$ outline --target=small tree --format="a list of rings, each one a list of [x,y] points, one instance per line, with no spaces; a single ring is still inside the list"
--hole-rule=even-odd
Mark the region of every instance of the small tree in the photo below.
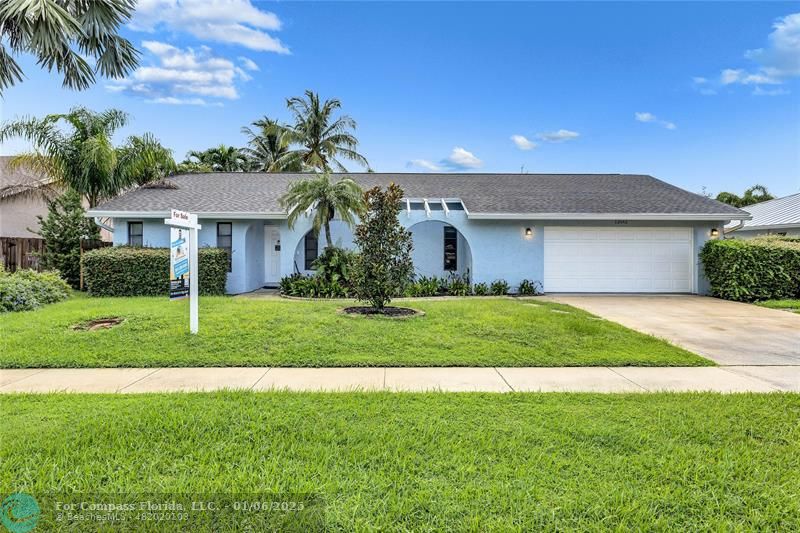
[[[353,266],[353,288],[357,298],[363,301],[369,301],[375,309],[382,311],[395,295],[402,293],[413,275],[413,266],[411,255],[413,244],[410,232],[400,225],[398,217],[403,190],[392,182],[385,192],[379,186],[369,190],[363,195],[367,208],[362,221],[355,229],[355,244],[361,249]]]
[[[100,235],[97,227],[90,219],[86,218],[80,197],[77,193],[70,191],[48,203],[48,217],[38,216],[40,227],[38,234],[44,239],[44,246],[41,258],[42,268],[58,270],[66,281],[74,288],[78,288],[80,279],[80,242],[82,238],[99,239]]]

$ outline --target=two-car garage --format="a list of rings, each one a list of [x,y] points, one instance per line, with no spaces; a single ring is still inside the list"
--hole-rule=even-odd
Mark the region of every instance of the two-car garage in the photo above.
[[[694,264],[692,228],[630,227],[564,227],[546,226],[544,230],[544,288],[546,292],[686,293],[693,292]]]

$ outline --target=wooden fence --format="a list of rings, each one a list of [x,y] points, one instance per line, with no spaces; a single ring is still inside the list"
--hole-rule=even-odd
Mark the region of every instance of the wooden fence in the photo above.
[[[13,272],[19,269],[26,269],[41,270],[40,263],[40,255],[43,251],[44,243],[43,239],[39,238],[26,238],[0,237],[0,258],[6,271]],[[111,246],[112,243],[99,240],[82,240],[80,244],[81,255],[86,251],[102,247]]]
[[[43,239],[39,238],[28,238],[0,237],[0,256],[6,271],[14,272],[18,269],[30,269],[39,270],[39,255],[43,248]]]

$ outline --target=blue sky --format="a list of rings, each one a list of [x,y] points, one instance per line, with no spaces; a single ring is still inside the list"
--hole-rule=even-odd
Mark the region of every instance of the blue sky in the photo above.
[[[353,3],[321,2],[273,3],[242,0],[140,0],[136,18],[122,31],[143,53],[140,69],[127,80],[102,80],[85,93],[61,89],[59,76],[40,71],[29,58],[22,60],[28,80],[5,93],[2,119],[64,111],[74,105],[128,110],[134,120],[118,136],[152,131],[182,159],[186,152],[222,143],[243,145],[240,128],[263,115],[288,120],[284,99],[312,88],[324,97],[338,97],[357,124],[361,150],[376,171],[589,172],[647,173],[693,191],[741,191],[749,185],[762,182],[779,196],[800,191],[800,10],[795,3]],[[12,154],[25,146],[12,140],[1,149]]]

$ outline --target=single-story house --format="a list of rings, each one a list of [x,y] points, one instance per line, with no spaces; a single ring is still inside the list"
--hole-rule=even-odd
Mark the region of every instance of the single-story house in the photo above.
[[[743,210],[747,212],[753,217],[749,220],[733,221],[725,228],[725,233],[735,238],[750,238],[761,235],[800,236],[800,193],[790,195],[744,207]]]
[[[749,219],[748,213],[645,175],[605,174],[464,174],[347,173],[365,189],[396,182],[405,192],[399,215],[400,222],[411,231],[414,241],[413,259],[417,275],[438,276],[467,274],[474,283],[504,279],[514,288],[523,279],[539,280],[546,292],[627,292],[704,293],[708,288],[697,255],[706,240],[721,236],[723,226],[732,220]],[[232,259],[226,290],[236,294],[276,285],[282,277],[297,272],[311,273],[312,263],[324,246],[324,236],[312,234],[310,220],[302,217],[291,230],[279,201],[291,182],[303,179],[308,175],[291,173],[209,173],[172,176],[170,187],[143,187],[117,197],[89,211],[89,216],[113,219],[114,245],[167,247],[170,233],[163,220],[173,208],[197,214],[202,225],[199,235],[200,245],[228,248]],[[353,233],[342,221],[332,221],[333,242],[341,247],[353,247]]]

